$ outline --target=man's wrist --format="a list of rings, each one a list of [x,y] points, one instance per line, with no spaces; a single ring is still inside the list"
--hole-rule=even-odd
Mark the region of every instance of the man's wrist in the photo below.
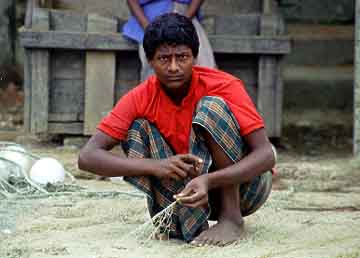
[[[135,165],[136,163],[136,168],[134,167],[135,170],[138,171],[139,175],[144,176],[155,176],[156,174],[156,167],[154,163],[157,160],[147,159],[137,159]]]
[[[141,24],[144,30],[146,29],[146,28],[149,24],[149,22],[147,21],[143,21]]]
[[[215,188],[216,188],[220,187],[217,172],[213,172],[206,174],[207,177],[208,189],[211,190]]]

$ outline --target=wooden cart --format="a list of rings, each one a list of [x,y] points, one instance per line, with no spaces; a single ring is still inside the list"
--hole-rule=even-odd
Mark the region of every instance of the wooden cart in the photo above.
[[[70,10],[60,10],[52,8],[51,4],[45,8],[36,0],[29,0],[27,6],[26,23],[20,34],[22,45],[25,49],[25,108],[24,123],[26,131],[33,134],[91,135],[100,119],[112,108],[117,99],[130,89],[138,84],[140,65],[136,45],[124,39],[118,31],[121,20],[97,14],[86,14]],[[240,0],[247,6],[247,13],[224,16],[219,15],[212,17],[213,23],[209,39],[214,50],[217,63],[220,68],[239,77],[245,82],[247,89],[265,120],[267,130],[269,137],[281,137],[282,100],[283,92],[280,63],[283,56],[291,51],[289,37],[284,36],[284,23],[273,0]],[[58,0],[58,2],[69,0]]]

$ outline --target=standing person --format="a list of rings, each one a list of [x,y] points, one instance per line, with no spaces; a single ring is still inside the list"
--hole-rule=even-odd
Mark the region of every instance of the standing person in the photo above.
[[[165,13],[174,12],[182,14],[191,19],[200,39],[200,47],[199,54],[197,58],[197,65],[215,68],[216,66],[212,49],[204,30],[199,22],[200,18],[200,8],[204,0],[127,0],[128,5],[132,15],[123,27],[123,35],[127,38],[136,41],[139,45],[139,55],[142,67],[141,70],[141,81],[143,81],[150,75],[154,73],[146,58],[142,44],[145,29],[151,21],[153,21],[156,17]]]
[[[263,120],[257,112],[241,80],[227,73],[206,67],[194,66],[194,61],[198,54],[199,44],[197,33],[191,21],[187,17],[173,13],[161,15],[146,27],[144,39],[144,49],[148,60],[155,73],[120,99],[112,111],[100,123],[96,132],[80,152],[78,164],[80,168],[104,176],[124,176],[125,180],[144,192],[148,198],[148,209],[152,217],[177,199],[181,203],[176,205],[171,220],[169,236],[187,241],[197,245],[225,245],[240,239],[244,232],[244,217],[253,213],[265,202],[270,193],[272,181],[271,169],[275,163],[275,156],[265,131]],[[115,155],[108,151],[121,143],[126,155]],[[217,224],[208,229],[208,219],[217,220]]]

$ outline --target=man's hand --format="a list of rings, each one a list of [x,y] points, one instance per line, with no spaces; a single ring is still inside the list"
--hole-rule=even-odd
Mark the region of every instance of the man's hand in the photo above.
[[[154,172],[154,176],[163,179],[167,179],[182,180],[189,177],[193,178],[198,176],[200,172],[200,165],[203,161],[198,157],[194,155],[190,154],[179,154],[166,159],[157,160],[155,167],[153,167]]]
[[[192,179],[180,193],[174,196],[175,199],[185,206],[193,208],[196,208],[209,205],[208,204],[208,182],[207,175],[202,175]]]

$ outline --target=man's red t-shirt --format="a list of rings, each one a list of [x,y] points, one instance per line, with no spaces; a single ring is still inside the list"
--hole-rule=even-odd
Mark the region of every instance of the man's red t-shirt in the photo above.
[[[264,127],[264,123],[247,93],[243,84],[239,79],[231,75],[221,71],[204,67],[194,66],[193,68],[192,79],[188,94],[182,101],[181,105],[175,105],[162,89],[159,81],[156,76],[152,76],[138,86],[131,90],[119,100],[113,109],[99,124],[98,129],[115,139],[122,140],[126,139],[128,130],[134,120],[140,118],[146,119],[157,127],[167,143],[172,147],[177,154],[188,153],[189,147],[189,139],[191,128],[192,116],[198,102],[203,96],[217,96],[223,98],[236,118],[240,127],[240,135],[243,136],[252,132],[257,129]]]

